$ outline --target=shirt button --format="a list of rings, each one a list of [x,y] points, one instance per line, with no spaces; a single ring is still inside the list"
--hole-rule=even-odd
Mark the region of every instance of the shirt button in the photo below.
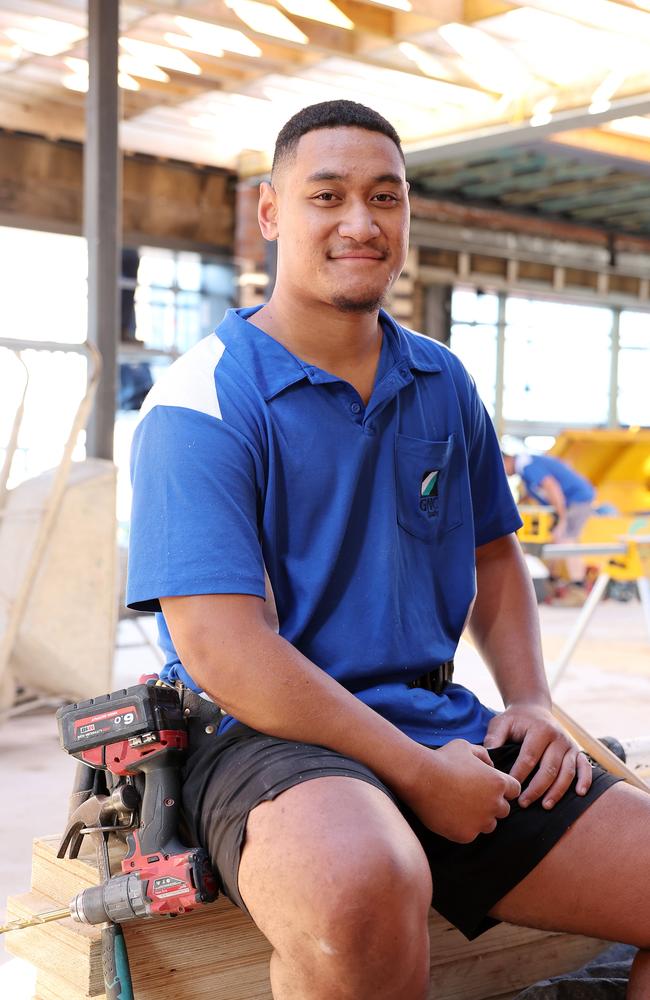
[[[356,401],[351,403],[350,408],[351,412],[355,414],[358,414],[361,410],[361,405],[357,402]]]
[[[400,369],[400,373],[404,378],[408,377],[409,372],[407,368],[402,368]]]

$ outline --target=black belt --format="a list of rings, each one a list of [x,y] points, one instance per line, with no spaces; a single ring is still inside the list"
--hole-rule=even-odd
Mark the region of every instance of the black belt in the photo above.
[[[407,684],[408,688],[422,688],[439,695],[443,693],[448,683],[452,681],[454,670],[454,661],[451,659],[442,664],[412,681]]]

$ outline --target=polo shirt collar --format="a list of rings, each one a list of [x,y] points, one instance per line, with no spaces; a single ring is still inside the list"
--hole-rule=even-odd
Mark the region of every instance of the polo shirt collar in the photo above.
[[[278,395],[287,388],[303,380],[316,384],[341,381],[338,377],[299,359],[281,344],[258,327],[246,321],[262,307],[255,306],[241,309],[229,309],[216,332],[228,350],[249,373],[267,401]],[[379,317],[394,362],[389,370],[395,377],[395,390],[412,381],[411,371],[440,372],[442,367],[430,358],[417,342],[407,338],[404,331],[384,310],[380,310]]]

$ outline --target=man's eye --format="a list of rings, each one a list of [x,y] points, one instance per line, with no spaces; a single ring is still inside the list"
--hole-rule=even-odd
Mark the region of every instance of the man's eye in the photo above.
[[[330,202],[334,200],[336,196],[331,192],[322,192],[314,195],[314,200],[318,200],[326,202]]]
[[[397,203],[399,200],[398,196],[392,193],[379,193],[374,196],[374,200],[378,201],[382,203]]]

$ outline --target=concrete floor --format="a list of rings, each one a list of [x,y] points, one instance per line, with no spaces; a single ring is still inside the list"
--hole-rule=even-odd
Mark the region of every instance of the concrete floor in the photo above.
[[[639,602],[621,603],[609,600],[601,603],[553,696],[559,705],[597,736],[612,735],[621,738],[650,737],[650,643]],[[64,828],[74,764],[59,748],[53,709],[22,716],[0,725],[0,800],[5,806],[0,812],[0,924],[4,916],[5,897],[29,890],[32,839],[37,835],[56,834]],[[157,671],[158,660],[133,623],[127,619],[119,624],[113,688],[136,683],[140,674]],[[493,682],[473,649],[463,642],[457,660],[457,680],[472,688],[486,704],[499,708],[500,700]],[[541,606],[540,611],[544,649],[548,665],[554,662],[578,613],[576,609]],[[33,978],[30,967],[7,954],[0,939],[0,996],[13,1000],[30,1000]],[[155,637],[152,617],[140,619],[149,637]]]

